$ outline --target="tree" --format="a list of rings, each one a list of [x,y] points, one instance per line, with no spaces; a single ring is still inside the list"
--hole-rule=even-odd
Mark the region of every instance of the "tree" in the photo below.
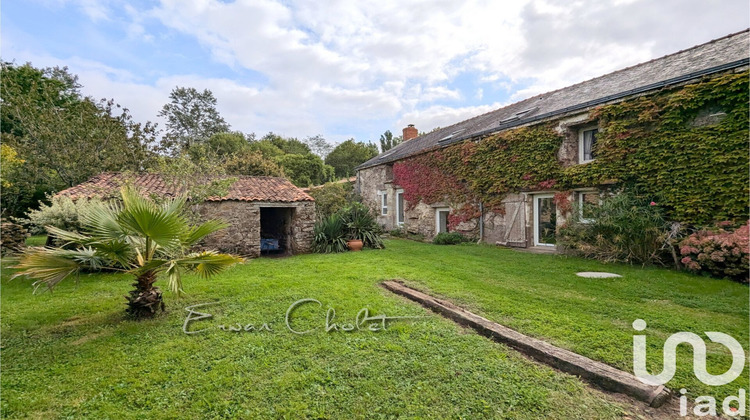
[[[202,143],[195,143],[191,145],[187,151],[190,156],[193,160],[206,159],[220,161],[230,156],[250,148],[250,144],[244,134],[240,132],[226,132],[212,135],[208,140]]]
[[[3,212],[18,216],[48,193],[79,184],[92,176],[105,171],[142,170],[154,156],[150,146],[156,139],[156,127],[150,123],[135,123],[128,110],[110,100],[98,100],[81,96],[76,76],[69,73],[66,68],[37,69],[28,64],[17,66],[12,63],[2,63],[0,99],[2,103],[2,143],[9,145],[24,162],[24,171],[16,171],[13,183],[16,191],[3,191]]]
[[[142,196],[137,190],[122,188],[121,193],[122,204],[112,203],[98,205],[82,216],[83,233],[71,232],[52,227],[48,228],[50,234],[63,243],[68,244],[63,248],[30,248],[22,255],[16,268],[21,270],[13,277],[24,276],[37,280],[32,284],[37,288],[45,285],[50,291],[61,281],[85,269],[96,270],[107,268],[132,274],[136,277],[135,287],[126,298],[128,302],[127,312],[137,318],[153,316],[157,310],[164,307],[161,290],[154,285],[160,275],[165,275],[171,292],[180,293],[182,289],[182,272],[193,271],[206,278],[216,274],[225,268],[244,260],[239,257],[212,251],[190,252],[191,248],[204,237],[228,226],[221,222],[208,221],[198,225],[191,225],[184,215],[186,204],[186,197],[168,200],[160,204]]]
[[[321,158],[311,153],[305,155],[297,154],[288,154],[276,157],[274,160],[278,165],[282,167],[287,178],[295,185],[301,187],[305,187],[313,185],[319,185],[332,180],[334,176],[334,169],[324,163]]]
[[[313,153],[317,155],[323,159],[325,159],[328,153],[332,150],[333,146],[329,143],[320,135],[308,137],[303,141],[309,148]]]
[[[287,154],[298,154],[303,155],[311,153],[311,150],[309,146],[303,142],[295,138],[286,138],[271,132],[269,132],[260,140],[269,142]]]
[[[255,151],[261,153],[264,157],[269,159],[277,157],[285,154],[285,152],[277,146],[268,140],[261,140],[250,143],[250,150]]]
[[[326,163],[334,167],[336,177],[341,178],[354,175],[356,167],[362,163],[378,155],[377,147],[371,143],[366,144],[361,142],[357,142],[353,139],[350,139],[336,146],[326,158]]]
[[[385,152],[396,146],[402,142],[402,136],[394,137],[390,130],[386,130],[380,137],[380,142],[381,152]]]
[[[268,176],[283,177],[284,173],[283,169],[271,159],[265,158],[261,152],[253,150],[244,150],[228,157],[224,163],[223,166],[227,174],[232,175],[261,176]]]
[[[352,183],[329,182],[322,186],[310,189],[309,194],[315,199],[316,207],[316,213],[318,220],[323,220],[330,217],[339,211],[352,201],[353,187]]]
[[[167,131],[162,140],[162,149],[174,154],[186,149],[194,144],[204,142],[216,134],[228,132],[230,127],[220,115],[216,107],[217,101],[212,92],[206,89],[201,92],[194,88],[175,87],[169,95],[170,103],[164,105],[157,116],[166,118]]]

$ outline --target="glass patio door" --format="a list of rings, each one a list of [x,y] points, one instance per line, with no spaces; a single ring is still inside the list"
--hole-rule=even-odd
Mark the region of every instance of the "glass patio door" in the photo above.
[[[540,195],[534,196],[534,246],[555,246],[556,242],[556,206],[554,202],[554,196],[551,194],[547,195]]]

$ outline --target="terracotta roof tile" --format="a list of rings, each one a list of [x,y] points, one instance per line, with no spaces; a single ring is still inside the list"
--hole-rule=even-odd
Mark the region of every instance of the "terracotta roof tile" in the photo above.
[[[57,195],[67,196],[73,199],[98,197],[103,198],[109,198],[116,197],[119,193],[119,188],[127,182],[129,182],[146,193],[162,196],[173,197],[180,195],[185,190],[182,186],[170,182],[159,174],[128,174],[107,172],[93,177],[86,182],[59,192]],[[236,180],[229,188],[227,195],[223,197],[209,197],[206,201],[223,201],[227,200],[242,201],[283,202],[314,201],[313,198],[284,178],[272,177],[228,176],[222,178],[236,178]],[[206,182],[217,178],[206,178]]]

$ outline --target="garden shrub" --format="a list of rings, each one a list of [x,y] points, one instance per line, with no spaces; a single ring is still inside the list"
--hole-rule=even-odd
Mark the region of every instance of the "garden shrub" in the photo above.
[[[402,228],[397,228],[389,231],[388,234],[392,237],[401,238],[405,238],[408,234],[406,230]]]
[[[81,230],[81,222],[80,217],[92,207],[100,204],[102,200],[81,198],[75,201],[68,197],[64,196],[54,196],[50,198],[50,204],[40,203],[40,208],[35,210],[30,210],[27,214],[27,219],[18,219],[18,221],[30,227],[31,234],[42,234],[46,233],[45,226],[52,226],[64,230],[77,232]]]
[[[466,241],[465,237],[459,233],[455,232],[441,232],[436,235],[433,240],[433,244],[440,245],[452,245],[459,244]]]
[[[358,239],[363,241],[364,247],[379,249],[385,248],[381,235],[382,231],[368,207],[358,202],[354,202],[329,217],[323,218],[317,222],[314,228],[313,251],[321,253],[330,253],[343,252],[348,249],[346,245],[347,240]]]
[[[336,213],[345,207],[348,202],[352,200],[353,190],[351,183],[327,183],[320,187],[311,188],[308,194],[315,199],[316,207],[316,213],[319,219],[326,218]]]
[[[362,240],[365,247],[377,249],[385,248],[381,236],[382,231],[371,211],[366,205],[358,202],[354,202],[337,213],[342,219],[345,226],[348,239],[357,239]]]
[[[662,211],[657,204],[630,192],[625,192],[604,199],[601,205],[588,207],[586,220],[580,219],[580,210],[577,205],[573,207],[572,217],[566,224],[558,229],[558,243],[566,253],[609,262],[615,261],[645,264],[660,264],[667,260],[669,253],[664,246],[670,227],[663,217]]]
[[[748,266],[750,262],[748,254],[750,226],[749,222],[732,232],[720,227],[714,230],[701,230],[685,238],[680,244],[680,253],[683,257],[681,261],[687,270],[699,273],[706,273],[719,278],[725,277],[744,283],[748,283]]]
[[[335,214],[328,217],[320,219],[314,226],[313,248],[314,252],[321,253],[335,253],[347,251],[346,238],[347,234],[343,220],[339,215]]]

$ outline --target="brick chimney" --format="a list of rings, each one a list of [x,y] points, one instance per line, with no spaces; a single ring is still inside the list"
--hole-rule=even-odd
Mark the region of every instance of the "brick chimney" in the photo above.
[[[403,140],[404,142],[412,139],[417,137],[418,135],[418,131],[415,127],[414,124],[410,124],[405,128],[403,130]]]

